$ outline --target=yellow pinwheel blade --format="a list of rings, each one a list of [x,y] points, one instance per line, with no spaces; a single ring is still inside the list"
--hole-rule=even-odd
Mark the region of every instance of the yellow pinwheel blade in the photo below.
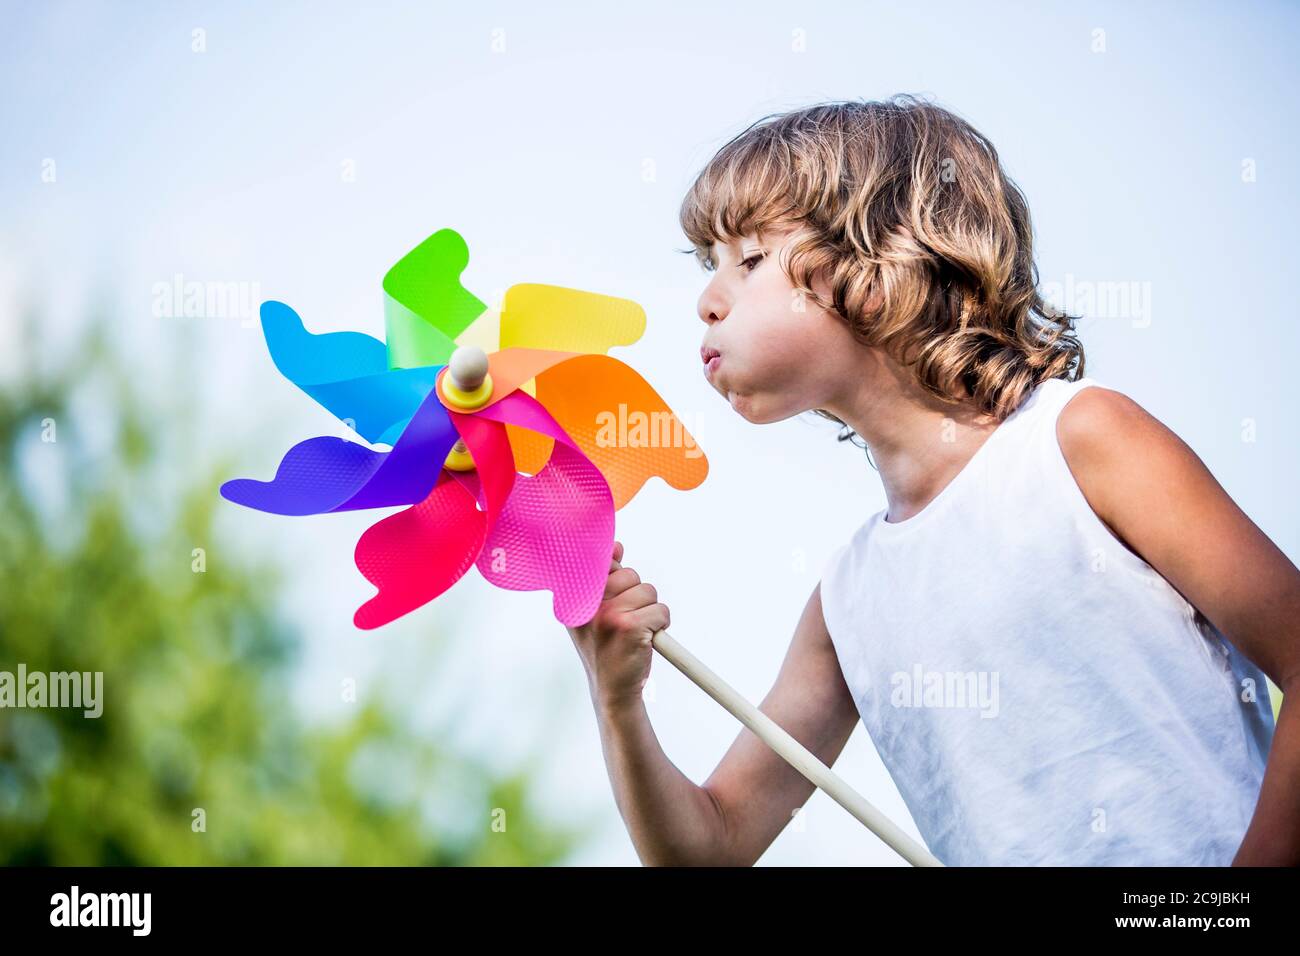
[[[507,290],[500,313],[500,349],[519,347],[571,352],[606,354],[612,346],[633,344],[643,335],[647,323],[644,308],[631,300],[557,286],[527,283],[514,285]]]

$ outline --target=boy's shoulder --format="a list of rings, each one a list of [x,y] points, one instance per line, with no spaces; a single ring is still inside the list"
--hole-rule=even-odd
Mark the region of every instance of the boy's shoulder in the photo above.
[[[1057,417],[1056,428],[1058,441],[1073,471],[1076,464],[1086,467],[1144,437],[1153,437],[1162,430],[1172,435],[1162,423],[1125,393],[1093,383],[1088,387],[1078,389],[1068,397]]]
[[[1126,393],[1096,385],[1080,389],[1062,408],[1056,422],[1057,441],[1067,465],[1089,505],[1114,534],[1137,554],[1125,537],[1134,509],[1160,511],[1190,485],[1194,473],[1205,469],[1196,454],[1181,438]]]

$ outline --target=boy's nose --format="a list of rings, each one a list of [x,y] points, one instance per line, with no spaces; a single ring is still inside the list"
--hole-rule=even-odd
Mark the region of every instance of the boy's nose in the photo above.
[[[697,305],[697,311],[700,317],[707,325],[711,325],[720,320],[727,314],[727,309],[720,296],[710,288],[702,294]]]

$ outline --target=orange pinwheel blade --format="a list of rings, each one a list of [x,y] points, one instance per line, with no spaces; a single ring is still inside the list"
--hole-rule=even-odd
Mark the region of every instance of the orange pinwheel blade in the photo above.
[[[645,379],[623,362],[605,355],[584,354],[557,363],[537,375],[537,399],[604,474],[610,486],[616,511],[633,498],[649,478],[656,475],[678,490],[687,490],[698,486],[708,474],[707,458],[687,429]]]

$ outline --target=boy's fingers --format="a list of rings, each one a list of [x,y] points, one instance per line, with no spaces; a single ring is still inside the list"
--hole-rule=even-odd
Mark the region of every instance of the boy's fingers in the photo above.
[[[629,615],[639,627],[644,627],[652,633],[666,629],[671,625],[669,608],[663,603],[652,603],[630,611]]]
[[[658,600],[657,592],[652,584],[639,582],[615,594],[610,599],[612,609],[620,611],[637,611],[656,604]]]
[[[616,596],[641,583],[639,576],[633,568],[619,568],[612,571],[607,579],[604,594],[606,600]]]
[[[624,551],[622,543],[618,541],[615,541],[613,551],[613,562],[610,569],[613,570],[621,561]]]

